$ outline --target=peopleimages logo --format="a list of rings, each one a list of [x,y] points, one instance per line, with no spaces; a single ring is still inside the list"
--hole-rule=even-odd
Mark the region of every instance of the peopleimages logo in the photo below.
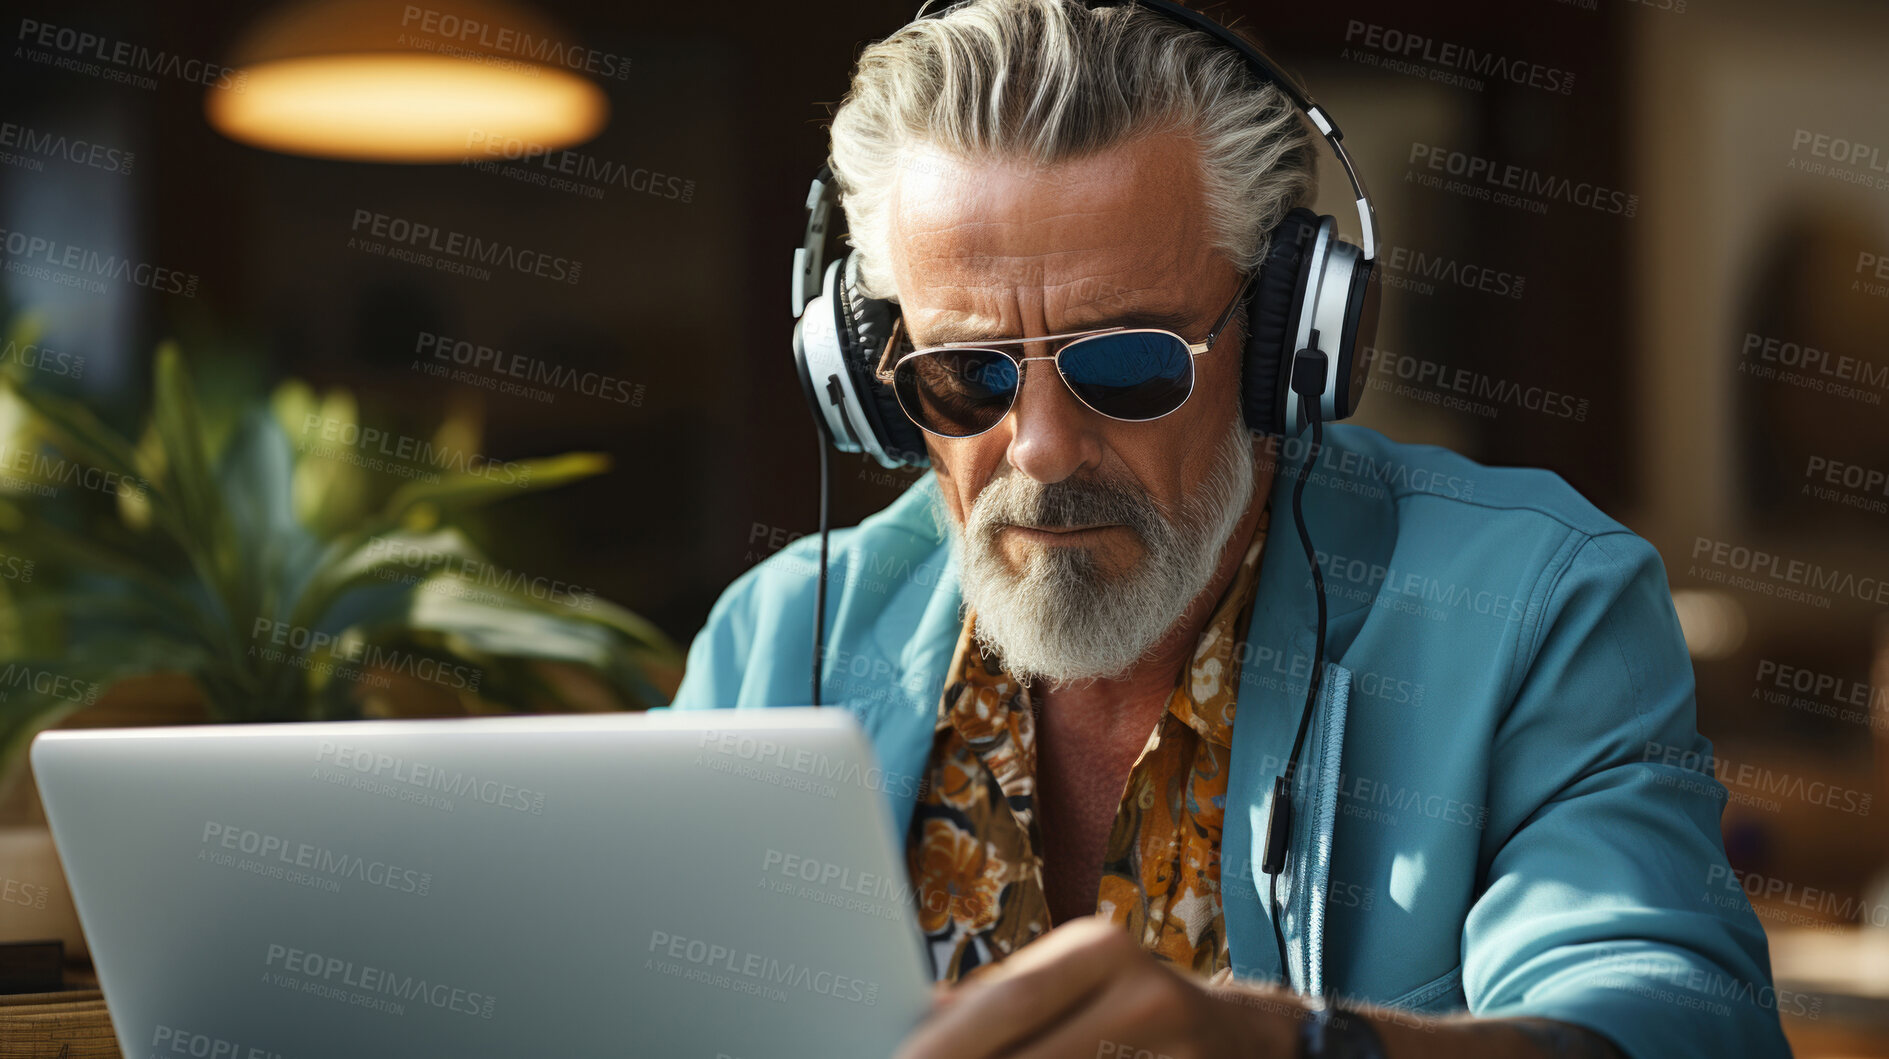
[[[1859,251],[1854,272],[1859,277],[1872,277],[1876,281],[1889,281],[1889,254],[1880,254],[1867,251]],[[1873,297],[1889,297],[1889,283],[1881,282],[1873,282],[1868,278],[1860,278],[1853,281],[1851,291],[1860,292]]]
[[[1526,281],[1524,276],[1396,245],[1389,245],[1380,254],[1378,270],[1373,274],[1388,286],[1426,295],[1435,293],[1432,281],[1518,300],[1522,297]]]
[[[1889,580],[1876,577],[1860,577],[1799,559],[1789,559],[1774,553],[1700,536],[1696,537],[1692,555],[1695,565],[1689,568],[1689,575],[1785,598],[1801,599],[1826,608],[1830,605],[1828,597],[1816,597],[1794,589],[1798,586],[1848,597],[1867,603],[1889,606]],[[1718,569],[1704,569],[1697,565],[1700,560]],[[1753,575],[1766,579],[1760,582],[1743,575]]]
[[[1863,816],[1869,815],[1873,802],[1873,793],[1856,790],[1747,762],[1736,763],[1717,753],[1703,752],[1693,747],[1650,741],[1645,744],[1643,759],[1699,773],[1710,774],[1721,786],[1759,792],[1765,795],[1780,795],[1811,804]]]
[[[1738,372],[1763,379],[1774,379],[1803,388],[1873,404],[1881,404],[1883,392],[1889,392],[1889,365],[1881,365],[1843,354],[1748,331],[1744,336]]]
[[[533,468],[528,464],[500,461],[479,453],[436,445],[428,440],[397,434],[312,412],[305,415],[300,446],[303,451],[403,477],[421,477],[437,481],[437,473],[429,475],[423,468],[482,478],[501,484],[528,484]],[[341,448],[313,443],[317,439],[338,444]]]
[[[1492,418],[1500,411],[1492,405],[1478,403],[1478,399],[1578,422],[1586,421],[1590,400],[1540,386],[1525,386],[1512,380],[1500,379],[1472,369],[1448,366],[1424,357],[1368,346],[1363,350],[1373,389],[1386,389],[1403,396],[1450,408],[1457,408]],[[1392,380],[1412,383],[1415,387],[1397,385]],[[1459,398],[1435,396],[1444,393],[1463,396]]]
[[[621,378],[596,372],[582,372],[538,358],[425,331],[417,332],[415,354],[429,358],[442,368],[452,364],[485,375],[504,376],[509,380],[571,392],[623,404],[639,405],[641,386],[634,386]]]
[[[0,228],[0,249],[9,259],[5,267],[7,271],[102,293],[106,288],[93,277],[111,278],[158,292],[195,297],[199,281],[198,276],[159,266],[151,263],[100,251],[21,231]],[[61,274],[48,269],[67,270]]]
[[[599,184],[617,186],[631,191],[687,203],[692,202],[696,181],[571,150],[554,150],[546,145],[509,136],[495,136],[483,130],[470,130],[466,147],[492,158],[528,166],[526,180],[563,190],[572,190],[591,198],[601,198],[603,193]],[[467,163],[480,165],[476,159],[468,157]],[[544,169],[545,175],[528,171]]]
[[[1870,684],[1762,658],[1757,666],[1753,696],[1773,705],[1782,705],[1851,723],[1865,724],[1889,733],[1889,684],[1874,688]]]
[[[1475,482],[1456,475],[1441,474],[1429,468],[1386,459],[1381,460],[1357,450],[1343,449],[1327,444],[1312,453],[1314,469],[1307,477],[1308,483],[1348,491],[1361,491],[1356,486],[1379,486],[1402,492],[1424,492],[1466,500],[1473,498]],[[1276,459],[1270,456],[1257,457],[1257,462],[1265,469],[1291,469],[1291,465],[1306,458],[1311,449],[1309,436],[1283,438],[1279,445]]]
[[[1876,927],[1889,927],[1889,906],[1845,895],[1826,889],[1802,885],[1779,878],[1741,871],[1722,864],[1712,866],[1707,873],[1707,886],[1728,893],[1743,893],[1749,897],[1787,904],[1808,910],[1823,921],[1833,920],[1840,924],[1866,924]]]
[[[20,344],[9,337],[0,348],[0,365],[13,363],[32,371],[45,372],[56,376],[78,378],[82,375],[85,364],[84,356],[55,350],[32,343]]]
[[[511,809],[532,815],[543,815],[546,793],[466,772],[441,768],[344,744],[321,741],[315,759],[364,776],[385,779],[425,791],[437,791],[457,797],[468,797],[488,805]]]
[[[603,77],[626,80],[632,64],[629,58],[598,50],[535,36],[523,31],[416,5],[405,5],[400,23],[403,28],[422,32],[459,45],[472,43],[484,48],[527,59],[531,62],[562,67]],[[420,44],[403,37],[398,43]]]
[[[716,767],[715,763],[738,762],[771,770],[795,773],[811,780],[832,781],[884,792],[894,797],[909,798],[917,796],[923,789],[920,777],[888,771],[876,765],[864,765],[857,761],[835,758],[823,753],[738,731],[710,730],[702,731],[698,743],[699,754],[693,763]]]
[[[0,123],[0,162],[9,161],[13,156],[7,153],[15,151],[34,157],[24,160],[35,161],[40,158],[53,158],[119,175],[130,175],[135,159],[134,152],[80,138],[73,138],[10,122]]]
[[[1302,695],[1311,669],[1311,657],[1301,652],[1288,653],[1271,646],[1242,641],[1234,646],[1233,659],[1238,666],[1242,682],[1252,679],[1270,688]],[[1427,687],[1422,683],[1368,670],[1353,669],[1352,674],[1352,694],[1379,699],[1398,705],[1423,706]]]
[[[321,675],[359,682],[373,678],[373,687],[389,687],[388,673],[436,684],[457,691],[478,691],[484,672],[474,667],[383,646],[355,633],[338,634],[259,616],[252,627],[252,644],[248,655]]]
[[[19,581],[23,583],[30,583],[33,579],[36,564],[35,560],[17,555],[10,555],[0,551],[0,578]]]
[[[1874,494],[1889,498],[1889,471],[1813,455],[1807,461],[1805,476],[1809,481],[1803,487],[1803,493],[1814,498],[1874,513],[1889,513],[1889,499],[1879,499]]]
[[[1459,71],[1557,94],[1572,94],[1576,74],[1553,67],[1501,55],[1454,43],[1354,19],[1348,21],[1344,40],[1348,43],[1403,61],[1427,63],[1440,70],[1398,70],[1423,76],[1445,71]],[[1431,76],[1433,80],[1458,83],[1456,78]],[[1480,90],[1482,84],[1473,82],[1463,86]],[[1358,59],[1347,48],[1345,57]]]
[[[879,918],[902,919],[908,907],[926,895],[906,881],[902,871],[895,878],[770,848],[764,853],[760,885],[773,892]],[[942,911],[947,904],[932,901],[929,907]],[[947,903],[952,895],[939,891],[932,891]]]
[[[1297,788],[1303,790],[1317,784],[1332,782],[1337,795],[1347,803],[1342,807],[1348,816],[1368,815],[1372,821],[1396,825],[1399,818],[1391,812],[1382,812],[1369,808],[1376,805],[1400,813],[1410,813],[1439,822],[1482,829],[1488,824],[1489,807],[1483,804],[1464,801],[1447,794],[1425,792],[1338,770],[1334,780],[1327,780],[1328,770],[1315,763],[1301,762],[1296,767],[1296,775],[1287,778]],[[1261,768],[1265,774],[1278,773],[1285,762],[1271,755],[1265,755]]]
[[[236,1041],[205,1033],[159,1024],[155,1026],[150,1046],[157,1054],[190,1056],[194,1059],[283,1059],[282,1054],[254,1045],[246,1046]]]
[[[691,965],[703,972],[723,971],[749,980],[755,987],[786,986],[841,1000],[877,1006],[878,983],[742,950],[725,945],[654,930],[647,951]],[[687,978],[694,977],[673,964],[664,965],[652,958],[645,961],[645,969]],[[709,982],[727,988],[730,982]],[[737,991],[757,991],[751,988]],[[772,999],[785,1000],[784,996]]]
[[[359,207],[354,212],[350,230],[358,236],[365,235],[397,244],[409,251],[422,250],[471,263],[507,270],[575,285],[582,273],[582,262],[433,226]],[[433,262],[428,260],[421,263],[433,268]]]
[[[157,87],[154,78],[130,76],[135,74],[164,76],[217,89],[244,90],[247,73],[236,69],[90,33],[22,17],[15,41],[23,45],[63,54],[63,61],[47,62],[51,54],[16,51],[15,56],[113,80],[122,80],[148,90]],[[114,71],[106,71],[83,60],[92,60],[118,68]]]
[[[0,875],[0,903],[17,905],[36,910],[45,910],[50,888]]]
[[[102,691],[98,683],[74,678],[14,662],[8,662],[0,673],[0,703],[8,700],[14,690],[29,690],[38,696],[62,699],[69,702],[87,705],[95,704]]]
[[[1525,616],[1528,601],[1522,597],[1441,580],[1420,572],[1356,558],[1315,550],[1329,591],[1351,585],[1364,595],[1406,597],[1508,621],[1521,621]]]
[[[1591,962],[1604,965],[1609,974],[1601,982],[1682,1008],[1702,1010],[1727,1018],[1733,1010],[1723,999],[1812,1020],[1817,1019],[1823,1002],[1822,997],[1745,980],[1674,961],[1663,955],[1638,949],[1602,949],[1592,953]],[[1654,983],[1672,986],[1669,990]]]
[[[1407,163],[1429,171],[1409,170],[1405,180],[1480,199],[1545,214],[1548,200],[1630,218],[1637,213],[1638,196],[1585,181],[1576,181],[1516,164],[1500,162],[1474,154],[1413,141]],[[1444,183],[1435,173],[1443,173],[1460,180]]]
[[[410,1002],[417,1001],[442,1010],[489,1019],[493,1017],[495,998],[486,994],[335,957],[273,943],[268,945],[264,966],[303,976],[302,990],[360,1006],[374,1007],[394,1013],[404,1013],[404,1008],[386,997]],[[277,981],[277,986],[296,983]]]
[[[1810,130],[1800,128],[1795,130],[1792,141],[1793,158],[1786,164],[1788,168],[1814,175],[1823,175],[1849,183],[1880,190],[1889,190],[1889,157],[1880,147]],[[1798,157],[1807,153],[1811,158]]]
[[[405,537],[381,536],[370,541],[362,554],[374,560],[382,579],[415,585],[436,572],[444,571],[469,588],[482,587],[495,590],[480,597],[501,606],[512,596],[523,596],[588,612],[594,609],[597,597],[592,589],[541,575],[529,575],[500,565],[424,547]],[[414,572],[404,577],[389,567],[395,563]]]
[[[271,877],[277,877],[330,892],[339,892],[341,880],[353,880],[373,886],[424,897],[429,893],[433,874],[379,860],[374,860],[218,821],[205,821],[201,840],[204,846],[197,859],[223,864]],[[230,853],[241,853],[255,861],[239,861]],[[293,878],[311,872],[315,877]]]

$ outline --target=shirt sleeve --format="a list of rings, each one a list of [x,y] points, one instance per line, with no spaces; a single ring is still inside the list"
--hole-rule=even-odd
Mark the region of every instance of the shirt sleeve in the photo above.
[[[701,629],[693,639],[686,655],[684,674],[669,709],[705,709],[734,707],[737,703],[753,644],[752,600],[761,568],[757,566],[745,572],[726,588],[712,607]]]
[[[683,678],[671,703],[673,710],[776,706],[802,699],[809,693],[812,657],[812,614],[817,596],[818,534],[800,537],[736,577],[717,599],[686,654]],[[831,556],[827,601],[829,645],[846,614],[844,599],[852,582],[850,548],[859,527],[844,527],[830,531]]]
[[[1711,772],[1711,744],[1697,732],[1693,674],[1659,555],[1646,541],[1628,532],[1590,537],[1577,551],[1551,590],[1532,644],[1521,644],[1523,668],[1514,699],[1494,735],[1490,825],[1483,851],[1483,886],[1464,927],[1464,988],[1472,1013],[1488,1017],[1534,1016],[1578,1024],[1604,1035],[1634,1059],[1690,1055],[1790,1056],[1778,1015],[1804,999],[1779,996],[1772,984],[1765,935],[1741,888],[1724,886],[1728,866],[1719,825],[1726,794]]]

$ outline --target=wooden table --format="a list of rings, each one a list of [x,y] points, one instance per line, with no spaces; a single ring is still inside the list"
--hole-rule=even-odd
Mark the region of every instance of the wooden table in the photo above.
[[[88,964],[68,965],[65,971],[66,990],[46,993],[0,995],[0,1059],[122,1059],[104,1000]]]
[[[68,988],[59,992],[0,996],[0,1059],[122,1059],[106,1007],[89,964],[67,964],[64,977]],[[1814,1020],[1786,1016],[1783,1022],[1798,1059],[1860,1059],[1864,1057],[1889,1057],[1889,1026],[1865,1019],[1860,1022],[1834,1006],[1824,1017]],[[1786,944],[1780,960],[1786,973],[1796,968],[1791,945]]]

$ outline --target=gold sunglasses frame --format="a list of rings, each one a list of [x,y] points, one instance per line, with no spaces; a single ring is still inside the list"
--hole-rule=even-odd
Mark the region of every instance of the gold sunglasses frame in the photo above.
[[[881,383],[893,385],[897,368],[916,357],[952,350],[980,350],[1001,353],[1017,363],[1018,383],[1010,392],[1010,403],[989,427],[971,434],[951,435],[932,430],[910,412],[895,385],[894,392],[903,413],[920,429],[937,437],[958,440],[980,436],[1002,422],[1014,408],[1016,396],[1020,391],[1025,362],[1046,360],[1057,361],[1057,374],[1071,394],[1084,406],[1097,414],[1118,422],[1152,422],[1181,409],[1191,397],[1197,375],[1192,366],[1192,358],[1209,352],[1245,298],[1258,273],[1252,273],[1244,277],[1233,298],[1219,316],[1203,342],[1191,342],[1174,331],[1161,328],[1129,327],[1123,325],[1041,336],[949,343],[914,350],[891,362],[903,332],[903,314],[895,315],[892,331],[873,374]],[[1123,419],[1097,409],[1078,392],[1061,369],[1060,358],[1063,353],[1087,339],[1129,333],[1154,333],[1170,336],[1185,346],[1190,356],[1187,394],[1168,411],[1146,419]],[[1001,347],[1065,340],[1049,355],[1020,357]]]

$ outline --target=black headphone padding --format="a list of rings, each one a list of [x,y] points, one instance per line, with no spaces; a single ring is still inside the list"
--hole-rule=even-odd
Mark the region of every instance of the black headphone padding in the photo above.
[[[1250,430],[1276,435],[1285,432],[1286,368],[1296,351],[1286,348],[1296,340],[1297,321],[1291,313],[1306,284],[1305,265],[1318,232],[1319,218],[1308,209],[1296,206],[1282,219],[1274,234],[1248,302],[1247,342],[1242,389],[1245,420]]]
[[[877,361],[891,335],[897,311],[892,301],[867,297],[856,288],[858,254],[849,252],[837,278],[839,323],[838,332],[842,358],[851,376],[870,430],[887,446],[888,454],[910,462],[926,460],[927,452],[920,430],[903,411],[892,387],[876,379]]]

